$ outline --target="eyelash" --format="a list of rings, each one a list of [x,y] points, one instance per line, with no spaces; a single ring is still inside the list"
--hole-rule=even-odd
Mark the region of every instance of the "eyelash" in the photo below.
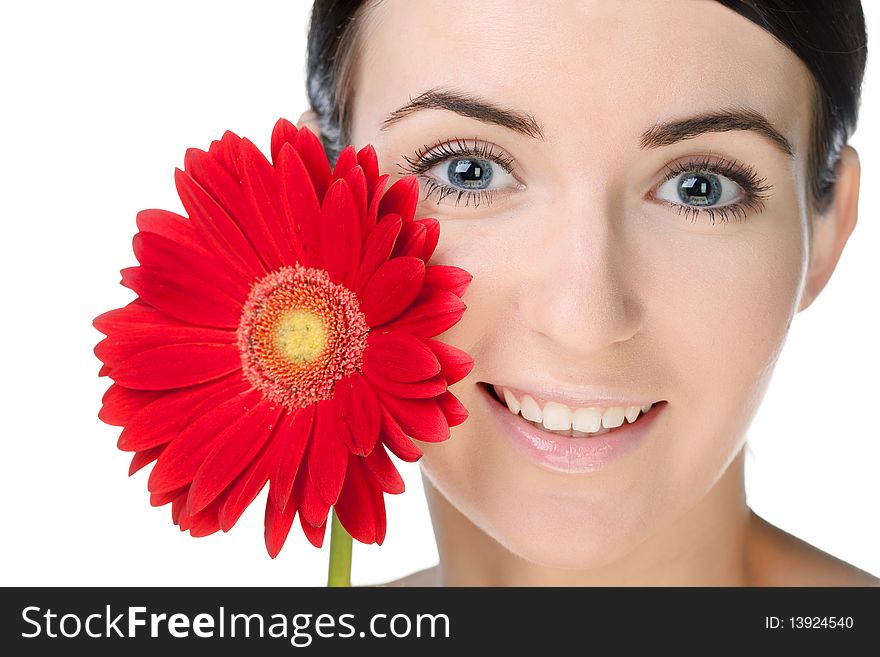
[[[462,139],[455,139],[456,149],[448,141],[436,143],[430,146],[425,145],[415,153],[413,158],[404,155],[408,167],[397,164],[398,168],[408,174],[414,174],[424,179],[427,190],[423,201],[428,199],[433,192],[438,192],[438,203],[451,194],[457,194],[454,204],[458,206],[463,196],[466,200],[466,207],[474,198],[474,207],[478,207],[482,199],[488,206],[502,190],[481,190],[477,191],[459,190],[423,175],[438,163],[453,157],[476,157],[498,164],[509,173],[513,175],[513,158],[500,153],[496,153],[493,146],[474,139],[471,145]]]
[[[725,176],[739,185],[743,191],[745,197],[740,201],[716,207],[703,208],[670,202],[663,199],[655,199],[653,190],[650,197],[670,207],[692,223],[696,223],[697,217],[702,214],[708,215],[711,225],[715,225],[716,216],[722,224],[735,217],[744,222],[749,212],[762,209],[772,187],[765,178],[761,178],[751,166],[743,164],[734,159],[729,159],[719,156],[706,155],[688,158],[665,166],[663,179],[656,187],[684,173],[701,173],[709,172]]]
[[[725,176],[739,185],[745,196],[743,200],[721,206],[703,208],[656,199],[652,190],[650,197],[667,205],[693,224],[701,213],[708,215],[711,225],[715,224],[717,218],[722,224],[734,218],[744,221],[750,211],[761,209],[773,186],[766,184],[766,179],[759,177],[752,167],[724,157],[706,155],[675,162],[664,167],[664,177],[657,187],[683,173],[708,172]],[[478,157],[497,164],[513,175],[513,158],[494,152],[492,145],[479,142],[475,138],[471,145],[462,139],[455,139],[456,148],[448,141],[423,146],[412,157],[404,156],[408,166],[396,165],[405,173],[414,174],[425,179],[427,191],[423,200],[427,200],[433,192],[438,192],[438,203],[451,194],[457,194],[454,204],[458,206],[463,196],[466,200],[466,207],[474,197],[474,207],[478,207],[483,199],[488,206],[501,190],[481,190],[476,192],[456,189],[423,175],[438,163],[453,157]]]

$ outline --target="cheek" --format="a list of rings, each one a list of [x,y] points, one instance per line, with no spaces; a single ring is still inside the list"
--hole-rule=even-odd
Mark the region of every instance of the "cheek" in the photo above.
[[[670,448],[661,455],[673,475],[701,487],[706,483],[696,481],[695,474],[718,475],[741,447],[746,431],[761,402],[794,315],[806,260],[803,235],[796,215],[753,215],[754,226],[721,227],[716,237],[710,231],[664,242],[665,258],[659,252],[644,260],[653,270],[647,279],[655,282],[646,300],[650,305],[649,325],[666,366],[677,381],[670,382],[680,395],[680,403],[670,408],[670,421],[674,427]]]

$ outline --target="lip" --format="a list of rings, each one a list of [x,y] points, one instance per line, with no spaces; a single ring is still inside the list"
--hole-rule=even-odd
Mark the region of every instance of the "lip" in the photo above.
[[[643,444],[649,436],[659,417],[665,410],[668,404],[665,400],[655,403],[649,412],[640,416],[634,424],[626,422],[615,430],[600,436],[585,438],[566,437],[537,428],[494,399],[485,383],[479,383],[478,387],[491,415],[499,424],[503,433],[520,453],[537,466],[553,472],[568,474],[582,474],[601,470],[620,460]]]

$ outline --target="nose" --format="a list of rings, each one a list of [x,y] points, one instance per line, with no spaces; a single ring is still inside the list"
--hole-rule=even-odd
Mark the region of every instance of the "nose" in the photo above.
[[[558,203],[555,208],[548,208],[556,216],[540,224],[545,227],[532,243],[541,245],[524,265],[525,282],[520,289],[519,307],[522,321],[545,343],[544,347],[561,358],[578,359],[601,353],[617,343],[625,342],[638,332],[641,322],[640,304],[635,292],[638,274],[637,255],[628,243],[620,222],[616,222],[608,208],[599,210],[591,203],[592,210],[564,208]]]

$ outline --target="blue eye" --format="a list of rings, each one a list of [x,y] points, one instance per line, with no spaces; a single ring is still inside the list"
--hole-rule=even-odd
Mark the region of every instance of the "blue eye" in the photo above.
[[[692,175],[679,182],[678,190],[680,198],[685,202],[692,203],[696,205],[712,205],[717,202],[721,195],[720,189],[721,185],[717,176],[711,175],[706,176],[698,175]]]
[[[488,161],[471,158],[461,159],[451,160],[446,170],[446,176],[452,184],[457,185],[466,189],[485,189],[493,176],[493,172],[492,165]]]
[[[742,193],[742,188],[735,182],[724,176],[719,176],[709,172],[686,172],[667,181],[659,187],[656,194],[657,198],[664,198],[663,194],[675,195],[678,201],[691,206],[714,206],[720,204],[725,204],[737,199]],[[676,201],[667,197],[665,200]]]
[[[704,157],[667,166],[664,180],[651,196],[665,203],[695,222],[698,216],[708,216],[713,226],[717,217],[722,224],[735,217],[742,221],[746,218],[748,211],[761,209],[771,187],[750,168],[733,161]]]
[[[426,189],[425,200],[436,191],[438,195],[438,203],[448,196],[457,194],[455,204],[458,205],[464,198],[464,205],[478,207],[483,201],[487,205],[491,202],[497,193],[517,188],[519,185],[514,177],[497,163],[482,158],[468,157],[456,157],[452,159],[445,158],[432,167],[426,170],[423,176]]]
[[[464,205],[478,206],[482,203],[489,204],[500,193],[506,193],[523,187],[512,174],[512,158],[495,153],[492,146],[474,140],[472,144],[459,139],[455,141],[455,145],[448,143],[428,147],[416,153],[414,158],[404,157],[410,167],[397,166],[408,173],[417,175],[425,181],[425,200],[436,191],[438,205],[446,196],[455,195],[455,206],[464,201]]]

